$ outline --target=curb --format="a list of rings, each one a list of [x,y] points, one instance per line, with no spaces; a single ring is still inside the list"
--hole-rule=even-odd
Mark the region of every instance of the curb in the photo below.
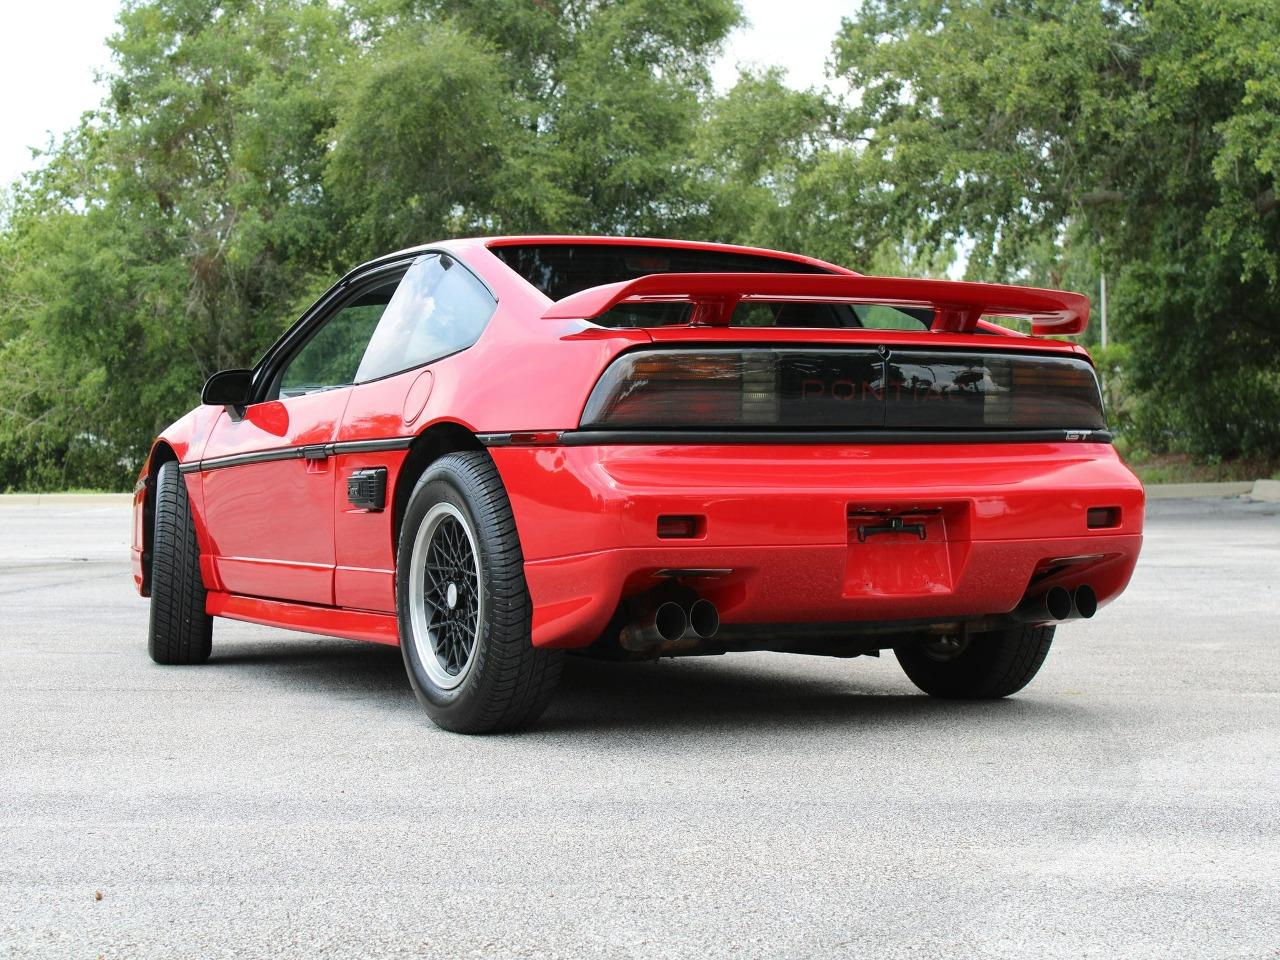
[[[1145,486],[1147,500],[1201,498],[1227,498],[1249,496],[1255,486],[1254,482],[1245,481],[1241,482],[1213,482],[1153,484]]]
[[[1241,497],[1260,502],[1280,503],[1280,480],[1261,479],[1254,481],[1154,484],[1145,486],[1146,500],[1179,499],[1234,498]]]
[[[1259,479],[1253,485],[1253,489],[1249,495],[1252,500],[1265,502],[1280,503],[1280,480],[1266,479]]]

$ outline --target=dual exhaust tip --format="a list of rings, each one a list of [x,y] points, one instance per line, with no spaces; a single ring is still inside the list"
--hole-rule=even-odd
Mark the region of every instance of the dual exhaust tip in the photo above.
[[[713,638],[719,630],[720,620],[717,607],[712,602],[704,598],[699,598],[686,608],[674,601],[667,601],[659,604],[654,613],[654,625],[659,638],[668,642],[684,638],[688,636],[704,640]]]
[[[687,605],[669,599],[656,605],[645,605],[622,631],[623,646],[632,650],[647,650],[682,641],[712,640],[719,631],[720,621],[718,610],[714,603],[704,598],[699,598]]]
[[[1095,590],[1087,585],[1081,585],[1072,592],[1061,586],[1056,586],[1041,594],[1024,599],[1013,612],[1014,618],[1020,621],[1033,623],[1056,622],[1078,619],[1089,619],[1097,612],[1098,602]]]
[[[714,638],[719,631],[720,619],[716,605],[705,598],[697,598],[691,603],[683,604],[674,600],[643,604],[621,632],[622,646],[634,651],[647,651],[682,642],[706,641]],[[1028,623],[1050,623],[1092,618],[1099,608],[1095,590],[1088,585],[1081,585],[1071,591],[1061,586],[1053,587],[1043,593],[1025,598],[1013,612],[1014,619]]]

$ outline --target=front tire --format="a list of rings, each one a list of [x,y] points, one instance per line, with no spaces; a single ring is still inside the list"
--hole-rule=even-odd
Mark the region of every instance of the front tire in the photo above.
[[[148,648],[151,659],[159,664],[182,665],[203,663],[211,653],[212,619],[205,611],[206,593],[199,567],[200,556],[186,483],[177,461],[161,464],[156,478],[151,570],[151,595]]]
[[[535,649],[531,642],[531,605],[523,570],[523,558],[509,502],[496,469],[486,453],[475,451],[446,455],[431,465],[415,486],[406,509],[397,552],[397,608],[401,648],[410,682],[420,703],[437,726],[460,733],[485,733],[517,729],[530,725],[546,708],[560,679],[562,651]]]
[[[1053,626],[1027,626],[957,638],[945,638],[931,642],[895,648],[895,655],[906,674],[919,689],[934,697],[952,699],[997,699],[1011,695],[1026,686],[1040,669],[1050,648],[1055,631]]]

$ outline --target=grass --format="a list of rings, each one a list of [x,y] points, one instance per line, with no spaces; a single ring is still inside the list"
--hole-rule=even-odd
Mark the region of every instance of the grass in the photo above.
[[[1125,455],[1125,461],[1145,484],[1252,481],[1261,478],[1280,479],[1280,462],[1252,459],[1208,461],[1197,460],[1186,454],[1151,454],[1144,451],[1134,451]]]

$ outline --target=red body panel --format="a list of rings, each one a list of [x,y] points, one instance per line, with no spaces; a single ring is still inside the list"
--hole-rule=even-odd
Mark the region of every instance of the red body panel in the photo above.
[[[398,645],[397,625],[394,615],[357,611],[339,610],[327,607],[233,595],[221,592],[210,592],[206,604],[207,612],[213,615],[312,633],[393,645]]]
[[[1044,444],[734,447],[720,446],[509,448],[492,451],[513,502],[535,608],[534,643],[551,646],[575,646],[593,641],[623,598],[652,589],[662,568],[733,568],[733,575],[703,583],[701,590],[718,604],[724,623],[880,621],[1006,613],[1018,604],[1039,564],[1056,558],[1098,555],[1060,578],[1066,587],[1088,582],[1105,604],[1126,586],[1140,547],[1144,500],[1140,486],[1107,444]],[[885,509],[940,509],[939,528],[926,544],[906,534],[859,544],[851,532],[851,512]],[[659,540],[656,519],[661,514],[702,516],[704,533],[694,541]],[[1088,530],[1085,512],[1095,506],[1120,507],[1119,527]]]
[[[131,546],[131,567],[136,589],[146,596],[147,585],[144,573],[144,555],[149,542],[149,535],[145,529],[146,519],[146,507],[149,485],[154,479],[153,474],[157,464],[167,459],[175,459],[181,462],[200,459],[210,431],[222,412],[221,407],[199,406],[172,424],[154,444],[141,470],[133,492],[133,532]],[[197,523],[201,521],[198,484],[193,484],[190,492],[196,509]]]
[[[673,567],[728,568],[732,572],[698,584],[717,603],[725,624],[931,620],[1007,613],[1050,559],[1079,558],[1044,583],[1091,584],[1104,604],[1124,589],[1139,553],[1143,505],[1142,487],[1106,443],[994,443],[990,444],[490,446],[514,510],[534,606],[533,643],[545,646],[579,646],[594,641],[624,598],[653,587],[657,570]],[[456,241],[432,246],[460,259],[487,284],[498,301],[495,313],[474,346],[431,364],[358,386],[251,406],[240,423],[217,407],[200,407],[165,431],[160,441],[186,466],[211,613],[321,633],[395,643],[395,503],[408,450],[343,450],[342,444],[415,438],[442,425],[478,437],[526,432],[552,435],[577,428],[587,397],[606,366],[622,351],[651,344],[748,342],[989,347],[1000,333],[999,349],[1084,355],[1076,344],[1026,337],[980,321],[976,333],[942,329],[928,332],[691,327],[606,329],[574,316],[580,309],[557,305],[505,266],[488,248],[510,243],[615,243],[636,241],[564,237]],[[953,285],[958,308],[992,304],[1061,320],[1088,315],[1084,298],[1045,291],[1005,291],[997,304],[983,285]],[[860,545],[854,534],[858,509],[933,509],[927,543],[903,534]],[[364,466],[388,468],[387,509],[374,513],[348,504],[345,481]],[[330,455],[197,469],[215,459],[306,445],[331,445]],[[164,448],[156,447],[135,495],[134,574],[142,588],[148,479]],[[699,538],[676,542],[657,538],[657,517],[670,514],[704,517]],[[841,268],[789,254],[756,252],[822,267],[839,277],[806,277],[808,286],[875,285]],[[1119,526],[1089,530],[1084,514],[1095,505],[1120,508]],[[942,304],[946,285],[914,283],[923,303]],[[719,245],[640,241],[714,251]],[[603,302],[619,291],[584,298]]]
[[[329,605],[333,603],[334,537],[334,469],[329,460],[296,458],[253,463],[202,471],[197,475],[201,491],[201,511],[213,576],[220,588],[229,592]],[[217,420],[203,454],[202,460],[308,445],[322,445],[334,441],[350,391],[336,390],[253,405],[238,422],[225,413]]]
[[[339,607],[395,613],[392,511],[371,512],[351,507],[346,498],[346,479],[358,469],[381,466],[388,468],[388,501],[394,501],[395,484],[407,451],[385,451],[373,453],[338,454],[334,457],[337,480],[334,493],[336,570],[335,575],[335,602]],[[447,373],[437,363],[430,372],[416,370],[352,388],[350,401],[338,435],[340,441],[369,440],[413,435],[423,407],[430,399],[436,378],[448,381]],[[418,411],[405,409],[418,405]]]

